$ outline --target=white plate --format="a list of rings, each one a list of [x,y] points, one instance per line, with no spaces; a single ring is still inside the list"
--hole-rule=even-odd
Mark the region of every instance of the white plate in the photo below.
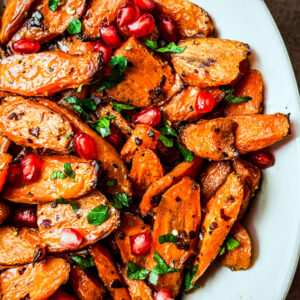
[[[194,0],[194,2],[205,8],[214,20],[220,37],[242,41],[248,43],[252,48],[251,65],[262,72],[266,88],[265,96],[266,112],[271,113],[279,112],[286,113],[291,113],[292,129],[292,136],[279,145],[275,146],[276,166],[264,171],[263,182],[260,192],[252,204],[246,217],[245,224],[252,237],[254,248],[254,264],[248,271],[232,272],[228,269],[215,264],[211,267],[201,281],[201,287],[185,298],[191,300],[280,300],[285,298],[292,280],[299,256],[300,240],[300,143],[298,135],[300,131],[300,108],[299,95],[295,79],[287,52],[277,28],[263,1],[259,0]]]

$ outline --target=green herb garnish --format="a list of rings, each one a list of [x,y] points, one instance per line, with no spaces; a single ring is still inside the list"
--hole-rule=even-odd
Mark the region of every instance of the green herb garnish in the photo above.
[[[106,221],[109,217],[110,216],[108,212],[109,208],[107,205],[100,205],[91,210],[87,217],[87,220],[89,224],[94,224],[92,225],[97,226],[101,224]]]
[[[149,273],[149,271],[141,268],[132,262],[127,262],[127,277],[134,280],[145,280],[147,277]]]
[[[129,196],[125,193],[121,193],[113,195],[112,195],[109,200],[112,206],[117,209],[122,209],[124,207],[129,207],[130,205],[131,200]]]
[[[69,254],[69,258],[75,262],[81,269],[86,270],[95,266],[95,264],[93,258],[90,256],[83,257],[81,256]]]
[[[182,155],[184,159],[184,161],[191,162],[195,159],[194,158],[193,152],[192,152],[189,150],[185,148],[177,141],[176,140],[176,144],[177,148]]]
[[[234,87],[230,85],[222,85],[224,86],[220,86],[220,90],[221,90],[226,93],[225,100],[230,103],[234,104],[248,101],[253,99],[250,97],[236,97],[233,95],[234,91]]]
[[[63,137],[66,139],[67,139],[71,137],[71,134],[68,134]]]
[[[77,91],[79,94],[82,90],[82,87],[86,85],[92,85],[100,81],[100,79],[96,80],[92,82],[87,83],[83,83],[78,87]]]
[[[111,131],[110,130],[110,120],[117,118],[115,116],[111,115],[109,116],[108,116],[101,118],[95,123],[92,126],[103,138],[109,135],[110,135]]]
[[[229,251],[234,249],[238,247],[240,244],[233,236],[229,235],[226,239],[220,251],[219,255],[223,255],[225,253],[226,249]]]
[[[70,162],[66,162],[68,163],[64,163],[64,173],[69,177],[72,179],[75,179],[75,174],[72,169],[71,166]]]
[[[174,144],[173,139],[168,138],[167,136],[177,138],[178,136],[176,132],[168,123],[162,110],[161,113],[161,126],[159,129],[159,130],[161,134],[159,139],[165,146],[169,148],[173,147]]]
[[[167,234],[159,236],[159,242],[160,244],[167,243],[175,243],[179,241],[179,239],[173,235],[171,234]]]
[[[137,107],[131,105],[115,102],[113,102],[113,109],[114,109],[119,112],[121,112],[123,110],[133,110]]]
[[[61,171],[53,171],[50,176],[50,180],[59,179],[65,179],[66,177],[66,175]]]
[[[81,31],[82,26],[81,22],[78,18],[74,18],[69,25],[67,29],[67,31],[71,34],[79,34]]]
[[[192,282],[194,279],[196,275],[198,270],[198,266],[185,266],[184,268],[185,278],[184,276],[184,281],[185,291],[190,291],[192,289],[198,287],[194,285],[193,286]]]
[[[89,98],[83,99],[85,100],[80,100],[75,96],[72,96],[64,98],[64,101],[72,105],[76,111],[78,111],[83,119],[86,120],[90,119],[89,118],[88,114],[86,113],[85,109],[87,109],[91,111],[95,111],[97,107],[93,99]]]
[[[48,5],[48,6],[51,11],[56,11],[59,5],[61,5],[63,3],[62,0],[49,0]]]
[[[149,48],[157,52],[164,53],[182,53],[187,48],[185,47],[181,47],[177,45],[173,42],[170,43],[165,47],[158,48],[158,45],[156,41],[154,41],[146,40],[145,45]]]
[[[56,206],[59,204],[69,204],[74,212],[77,212],[79,208],[79,206],[72,202],[68,200],[61,197],[57,199],[53,202],[52,206],[53,204],[54,208]]]

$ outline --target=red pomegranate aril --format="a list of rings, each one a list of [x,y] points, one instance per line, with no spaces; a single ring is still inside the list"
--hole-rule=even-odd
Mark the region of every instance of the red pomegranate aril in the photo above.
[[[272,153],[265,151],[255,151],[257,152],[252,152],[247,155],[250,161],[259,168],[261,169],[265,169],[270,167],[274,165],[275,161],[275,159]]]
[[[152,109],[151,107],[146,109],[145,109],[138,113],[132,116],[132,122],[135,124],[144,124],[153,127],[157,126],[161,121],[161,113],[159,109],[153,107]]]
[[[14,183],[18,182],[22,180],[22,172],[20,164],[14,162],[9,165],[7,178],[10,183]]]
[[[195,107],[196,111],[200,114],[207,113],[213,110],[215,102],[214,96],[210,93],[206,91],[200,91],[198,95],[196,100]]]
[[[34,154],[27,154],[21,161],[22,178],[23,182],[27,183],[31,183],[36,181],[39,177],[42,164],[42,162],[38,155]]]
[[[83,237],[82,236],[80,232],[73,228],[65,228],[63,229],[62,229],[60,237],[60,243],[63,247],[70,248],[75,248],[79,246],[82,242]]]
[[[155,21],[152,15],[148,13],[146,13],[144,14],[134,22],[129,24],[128,26],[129,34],[137,38],[149,35],[151,34],[155,26]]]
[[[92,160],[97,158],[97,146],[93,138],[87,134],[85,133],[79,133],[75,135],[74,140],[75,148],[77,153],[81,158],[89,160]]]
[[[107,25],[109,26],[104,26],[100,28],[101,37],[106,44],[110,45],[115,48],[117,48],[122,44],[121,39],[118,34],[115,26],[111,25]]]
[[[119,128],[113,125],[110,125],[110,133],[109,135],[105,137],[105,141],[106,140],[114,146],[117,150],[121,150],[122,146],[123,146],[124,138],[123,134],[119,129]]]
[[[146,232],[142,233],[140,233],[131,237],[130,240],[131,246],[131,250],[132,254],[137,256],[146,254],[150,251],[152,238],[150,234]]]
[[[160,20],[160,27],[161,33],[164,39],[170,42],[176,42],[178,39],[178,34],[175,22],[170,18],[167,17]]]
[[[156,296],[155,294],[154,300],[173,300],[175,299],[172,295],[171,291],[168,289],[161,289],[157,294],[156,292]]]
[[[131,2],[127,2],[127,3],[123,5],[120,9],[118,13],[117,20],[117,26],[120,27],[124,26],[136,20],[140,17],[141,13],[139,8],[135,3]]]
[[[149,12],[153,11],[155,7],[155,3],[154,0],[134,0],[135,3],[143,10]]]
[[[12,44],[12,49],[15,53],[20,54],[29,54],[38,52],[40,48],[40,45],[36,40],[32,39],[20,39]]]
[[[24,207],[16,209],[13,215],[13,221],[15,225],[30,227],[37,227],[37,221],[36,208],[34,207]]]
[[[112,50],[111,46],[107,45],[102,42],[98,41],[100,42],[96,42],[94,46],[94,50],[97,52],[102,52],[102,55],[103,63],[107,65],[109,64],[111,58]]]

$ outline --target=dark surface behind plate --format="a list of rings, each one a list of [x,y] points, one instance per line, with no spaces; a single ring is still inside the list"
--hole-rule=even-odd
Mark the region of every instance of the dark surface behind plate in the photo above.
[[[298,85],[300,88],[300,0],[264,0],[275,20],[284,40],[290,56],[291,60],[295,73]],[[293,282],[286,300],[300,300],[300,263],[299,263]]]

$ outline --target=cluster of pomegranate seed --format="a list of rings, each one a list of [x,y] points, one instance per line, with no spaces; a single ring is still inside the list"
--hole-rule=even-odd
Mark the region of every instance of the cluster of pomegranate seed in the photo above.
[[[21,207],[15,210],[13,216],[13,223],[19,226],[33,227],[37,227],[37,222],[36,207],[30,206],[32,207]]]
[[[33,39],[20,39],[12,44],[12,49],[15,53],[20,54],[30,54],[39,52],[40,46],[39,42]]]
[[[152,238],[150,234],[146,232],[145,232],[134,235],[130,238],[131,250],[132,254],[137,256],[146,254],[150,251]]]
[[[215,105],[215,101],[214,96],[210,93],[206,91],[200,91],[197,96],[196,102],[195,105],[196,112],[200,114],[208,113],[208,112],[212,111]]]
[[[93,138],[87,134],[85,133],[79,133],[75,135],[74,139],[74,143],[77,154],[83,159],[92,160],[97,158],[97,146]]]
[[[147,108],[139,112],[132,116],[132,122],[135,124],[144,124],[153,127],[157,126],[161,121],[161,113],[159,109],[155,107],[149,107],[151,108]]]
[[[156,294],[154,298],[156,300],[174,300],[174,297],[172,297],[172,294],[170,290],[168,289],[162,289],[157,293]]]
[[[60,243],[63,247],[70,248],[77,248],[82,242],[83,238],[80,232],[77,230],[73,228],[63,228],[60,235]]]
[[[266,150],[259,150],[261,151],[249,152],[247,156],[250,161],[259,168],[261,169],[265,169],[270,167],[274,165],[275,161],[275,159],[272,153],[271,153]]]

